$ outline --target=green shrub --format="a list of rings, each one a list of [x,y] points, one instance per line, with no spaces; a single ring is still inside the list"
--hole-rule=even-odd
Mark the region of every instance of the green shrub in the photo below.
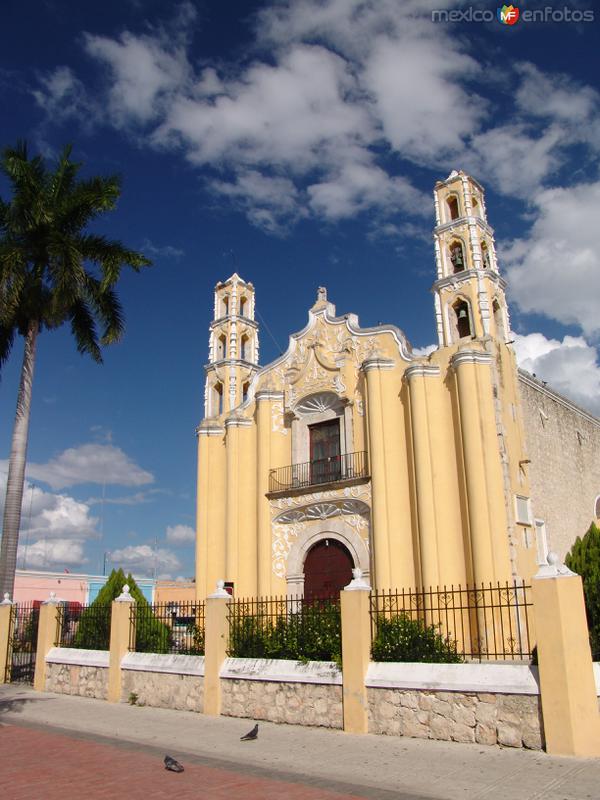
[[[310,604],[303,604],[301,609],[286,616],[272,617],[267,615],[267,607],[262,614],[259,606],[257,615],[247,615],[243,606],[238,613],[234,612],[230,621],[230,655],[237,657],[326,661],[341,663],[341,621],[339,603],[318,601]]]
[[[204,628],[196,624],[188,624],[186,631],[186,642],[191,638],[191,642],[189,647],[180,651],[182,655],[204,655],[205,649],[205,632]]]
[[[377,632],[372,644],[371,652],[373,660],[379,662],[420,662],[443,663],[459,663],[464,661],[457,651],[456,643],[448,637],[444,638],[436,625],[426,625],[422,620],[414,620],[404,613],[390,618],[381,615],[377,621]]]
[[[109,649],[110,639],[111,603],[121,594],[125,583],[129,586],[131,596],[135,599],[136,621],[136,651],[142,652],[167,653],[171,643],[171,632],[168,626],[155,617],[148,602],[130,573],[126,577],[122,569],[113,570],[106,583],[100,590],[94,602],[82,612],[71,647],[83,649]]]
[[[595,660],[600,658],[600,530],[593,521],[583,538],[578,537],[565,559],[566,566],[582,577],[586,611],[592,654]]]

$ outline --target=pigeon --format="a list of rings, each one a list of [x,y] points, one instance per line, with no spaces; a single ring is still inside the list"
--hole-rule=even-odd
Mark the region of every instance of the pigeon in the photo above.
[[[247,735],[242,736],[240,740],[243,741],[247,741],[256,740],[258,736],[258,724],[256,724],[253,729],[246,734]]]
[[[184,771],[184,767],[180,763],[170,756],[166,755],[164,759],[165,769],[175,772],[180,773]]]

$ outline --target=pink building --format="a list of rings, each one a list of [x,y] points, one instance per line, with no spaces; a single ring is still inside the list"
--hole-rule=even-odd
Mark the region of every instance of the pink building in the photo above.
[[[84,605],[88,600],[90,579],[94,576],[61,572],[52,572],[28,570],[16,570],[15,585],[13,601],[20,603],[30,603],[36,601],[41,602],[47,600],[53,591],[57,598],[63,600]],[[101,577],[97,580],[106,580]]]

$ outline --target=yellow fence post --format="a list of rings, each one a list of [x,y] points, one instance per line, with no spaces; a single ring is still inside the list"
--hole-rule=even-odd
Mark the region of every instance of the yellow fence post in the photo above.
[[[371,637],[370,614],[370,587],[362,577],[361,569],[354,569],[352,582],[340,593],[341,608],[343,689],[343,717],[344,731],[352,733],[368,733],[368,701],[365,681],[370,659]]]
[[[220,672],[223,663],[227,656],[228,632],[227,607],[232,598],[224,588],[224,580],[218,580],[216,591],[207,597],[205,609],[205,663],[204,686],[204,715],[219,716],[221,712],[221,695]]]
[[[56,598],[56,594],[52,591],[48,600],[43,602],[40,607],[34,679],[33,688],[37,691],[44,691],[46,687],[46,656],[51,648],[55,646],[57,639],[58,630],[59,608],[60,600]]]
[[[13,604],[10,600],[8,593],[4,593],[4,599],[0,604],[0,683],[6,683],[8,653],[9,647],[9,641],[11,634],[11,613]]]
[[[111,618],[109,667],[107,700],[114,703],[121,702],[122,676],[121,664],[122,658],[128,653],[131,638],[135,636],[135,620],[131,619],[131,610],[135,604],[135,600],[130,594],[129,586],[125,584],[120,596],[113,601],[111,607]]]
[[[548,556],[548,565],[542,566],[532,581],[532,585],[539,668],[541,699],[546,749],[550,754],[584,757],[600,756],[600,718],[590,648],[581,578],[559,562],[558,556],[552,552]]]

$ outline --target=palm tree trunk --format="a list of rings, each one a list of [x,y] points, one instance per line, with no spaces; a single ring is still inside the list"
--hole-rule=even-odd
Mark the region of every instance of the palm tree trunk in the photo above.
[[[31,320],[27,330],[12,440],[4,511],[2,541],[0,551],[0,598],[6,593],[13,597],[15,575],[25,472],[34,367],[37,336],[39,332],[39,323]]]

